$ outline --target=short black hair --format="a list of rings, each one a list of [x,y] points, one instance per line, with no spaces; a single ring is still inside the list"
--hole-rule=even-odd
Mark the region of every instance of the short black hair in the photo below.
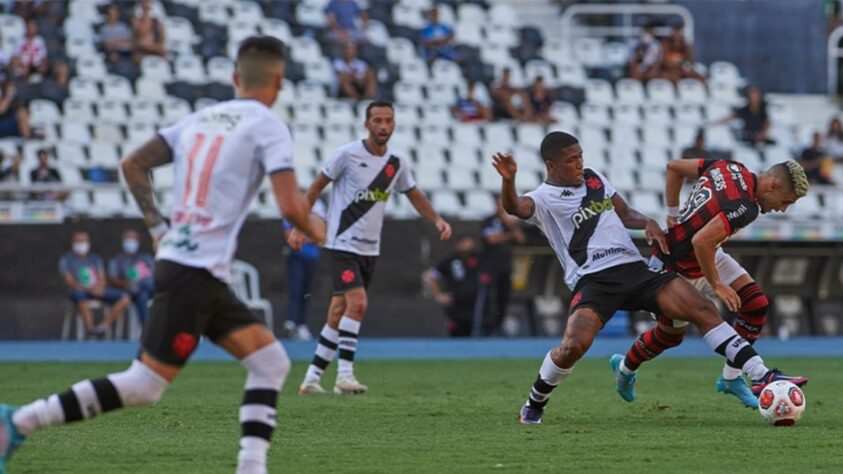
[[[578,139],[572,135],[561,131],[554,131],[547,134],[542,141],[540,148],[540,155],[544,161],[553,161],[558,158],[563,150],[568,147],[579,143]]]
[[[275,37],[269,36],[250,36],[243,41],[238,48],[237,57],[237,61],[244,57],[253,54],[263,55],[273,57],[281,60],[285,60],[286,52],[285,54],[286,47],[283,41]]]
[[[372,102],[366,107],[365,114],[365,120],[368,121],[371,116],[371,109],[378,107],[386,107],[394,112],[394,107],[392,103],[388,101],[381,100],[377,100]]]

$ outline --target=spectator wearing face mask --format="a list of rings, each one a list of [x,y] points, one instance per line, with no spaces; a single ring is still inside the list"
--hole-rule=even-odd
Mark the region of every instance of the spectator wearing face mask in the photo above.
[[[110,327],[124,312],[131,301],[128,294],[118,289],[106,286],[106,282],[103,259],[99,256],[90,252],[90,238],[88,232],[81,231],[73,233],[72,250],[61,257],[59,264],[59,272],[70,290],[69,297],[82,317],[88,337],[103,337]],[[92,299],[110,304],[111,308],[103,322],[98,325],[94,325],[89,303]]]
[[[140,250],[139,233],[133,230],[126,230],[122,235],[122,252],[115,256],[109,261],[108,270],[109,281],[112,286],[125,290],[129,294],[134,305],[140,322],[144,323],[148,310],[148,304],[154,292],[154,282],[153,275],[154,261],[152,256],[148,253]]]

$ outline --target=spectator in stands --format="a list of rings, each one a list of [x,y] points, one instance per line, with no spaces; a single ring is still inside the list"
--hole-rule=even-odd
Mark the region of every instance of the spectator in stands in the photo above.
[[[364,61],[358,58],[357,53],[357,48],[354,43],[349,42],[345,46],[342,59],[335,59],[333,65],[338,81],[338,97],[343,98],[349,98],[357,100],[374,98],[376,93],[377,83],[374,70],[367,65]]]
[[[288,294],[287,319],[284,324],[285,329],[290,338],[301,340],[312,340],[312,335],[307,325],[307,317],[314,283],[317,272],[320,253],[319,246],[307,241],[298,252],[290,247],[285,248],[288,277]],[[317,198],[311,212],[325,219],[326,213],[326,208],[322,201]],[[284,219],[283,224],[285,243],[293,229],[292,223]]]
[[[49,152],[45,149],[41,149],[37,151],[37,156],[39,163],[38,167],[30,171],[30,179],[31,183],[61,183],[61,177],[58,171],[54,168],[50,167],[49,158]],[[63,201],[67,196],[67,192],[43,191],[45,192],[33,192],[32,198],[40,200],[52,200]]]
[[[462,122],[484,122],[492,120],[491,110],[481,102],[475,98],[476,83],[473,81],[468,83],[465,96],[459,97],[456,103],[451,109],[452,113],[456,119]]]
[[[31,18],[26,21],[26,30],[24,39],[21,42],[15,54],[20,58],[21,64],[25,77],[30,77],[37,74],[43,77],[47,73],[49,64],[47,60],[47,49],[45,41],[38,33],[38,24],[34,18]]]
[[[438,7],[434,5],[430,10],[428,16],[428,22],[421,32],[421,41],[424,48],[424,54],[429,66],[435,59],[443,59],[452,61],[456,60],[456,51],[454,47],[454,32],[451,26],[439,22],[439,14]]]
[[[541,123],[545,124],[553,122],[554,118],[550,114],[550,110],[553,103],[553,98],[550,91],[546,87],[543,76],[537,76],[532,85],[527,91],[532,111],[532,120]]]
[[[689,147],[685,148],[681,151],[681,159],[709,159],[710,153],[705,144],[705,130],[701,127],[697,132],[693,145]]]
[[[340,43],[353,42],[355,43],[364,40],[364,35],[359,28],[358,21],[362,10],[355,0],[331,0],[327,5],[325,9],[329,33],[329,37]]]
[[[767,112],[767,107],[762,93],[760,89],[754,86],[749,86],[746,90],[747,104],[740,108],[736,108],[729,116],[711,123],[712,126],[738,119],[742,120],[742,128],[740,132],[740,139],[745,142],[754,146],[760,146],[766,144],[776,143],[769,138],[770,121]]]
[[[463,235],[456,241],[456,253],[442,260],[433,268],[424,273],[424,281],[428,286],[435,301],[444,307],[447,321],[447,329],[450,337],[467,337],[478,334],[483,320],[484,296],[480,290],[480,256],[476,250],[477,245],[473,236]]]
[[[499,195],[496,199],[496,212],[482,221],[481,225],[483,242],[482,250],[480,254],[482,271],[484,275],[488,275],[488,294],[492,296],[495,306],[487,333],[494,333],[499,329],[507,313],[511,289],[513,246],[526,243],[526,236],[519,226],[517,220],[503,209]]]
[[[663,40],[661,48],[661,59],[658,69],[658,77],[669,80],[676,84],[680,79],[690,78],[705,82],[705,77],[694,69],[694,53],[693,46],[686,41],[684,31],[684,25],[679,24],[674,27],[670,36]]]
[[[843,160],[843,127],[839,118],[833,118],[830,122],[828,131],[823,141],[823,147],[830,156],[836,160]]]
[[[14,183],[18,182],[18,173],[21,160],[20,154],[15,154],[7,158],[7,154],[0,148],[0,183]],[[14,193],[0,192],[0,201],[9,200],[14,199]]]
[[[28,109],[17,97],[17,87],[14,81],[9,80],[0,89],[0,138],[9,137],[37,138],[38,133],[33,134],[30,124]]]
[[[646,81],[656,76],[661,58],[661,44],[655,34],[657,23],[651,22],[644,27],[643,35],[632,45],[627,66],[627,74],[632,78],[641,81]]]
[[[103,48],[110,63],[114,63],[121,57],[130,57],[133,50],[133,33],[131,28],[125,23],[121,21],[119,7],[113,3],[108,5],[107,10],[106,22],[99,29],[99,37]]]
[[[163,23],[152,15],[152,8],[150,0],[139,0],[140,12],[132,19],[132,27],[134,35],[135,53],[135,59],[138,63],[144,57],[148,55],[166,56],[165,37],[165,29]]]
[[[533,114],[531,104],[528,96],[524,91],[515,87],[511,83],[511,70],[507,67],[502,70],[501,78],[496,83],[492,85],[490,93],[493,100],[493,114],[495,119],[512,119],[520,121],[529,121]]]
[[[134,230],[125,230],[122,235],[122,252],[115,256],[109,261],[108,270],[108,278],[111,285],[124,291],[129,295],[135,307],[138,318],[143,325],[148,309],[148,304],[153,294],[154,288],[153,272],[154,264],[153,258],[149,253],[140,251],[139,233]]]
[[[809,183],[814,184],[831,185],[835,183],[831,180],[833,161],[823,148],[822,144],[823,138],[821,132],[813,132],[811,146],[803,150],[800,157],[797,161],[805,170]]]
[[[72,250],[61,257],[59,264],[59,272],[70,290],[69,297],[83,319],[88,337],[103,337],[113,322],[121,316],[130,303],[129,295],[118,289],[107,287],[103,261],[101,257],[90,252],[90,238],[88,233],[80,231],[73,233]],[[90,300],[97,300],[113,305],[103,321],[98,325],[94,326],[89,304]]]

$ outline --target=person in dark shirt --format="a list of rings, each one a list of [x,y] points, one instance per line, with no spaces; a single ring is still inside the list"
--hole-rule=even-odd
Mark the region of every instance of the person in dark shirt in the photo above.
[[[50,167],[48,150],[44,149],[39,149],[37,155],[40,166],[30,171],[30,179],[31,183],[61,183],[62,179],[58,171],[54,168]],[[47,191],[45,192],[37,192],[33,193],[33,198],[40,200],[63,200],[67,197],[67,192],[59,192]]]
[[[288,276],[288,293],[287,316],[284,327],[290,338],[301,340],[310,340],[314,338],[307,325],[307,316],[320,256],[320,250],[318,245],[311,242],[305,242],[299,251],[289,247],[285,248]],[[322,201],[317,198],[311,212],[322,219],[325,219],[327,209]],[[294,227],[286,218],[282,224],[286,241]]]
[[[797,161],[805,170],[809,183],[814,184],[833,185],[834,183],[829,176],[833,162],[829,155],[823,147],[823,135],[819,132],[815,132],[812,137],[812,145],[802,151],[800,158]]]
[[[436,266],[425,273],[424,279],[431,291],[434,299],[445,308],[448,332],[451,337],[468,337],[474,335],[478,335],[478,331],[482,324],[484,312],[484,302],[482,298],[480,284],[480,256],[477,252],[475,238],[469,235],[463,235],[457,240],[455,253],[439,262]]]
[[[693,145],[683,149],[681,153],[681,159],[709,159],[710,152],[706,149],[705,138],[705,132],[702,128],[697,131]]]
[[[542,123],[551,123],[553,119],[550,114],[550,109],[553,102],[553,98],[551,92],[547,89],[543,76],[536,76],[533,85],[527,91],[528,96],[533,110],[533,120]]]
[[[112,286],[126,291],[130,296],[136,310],[138,318],[141,324],[145,322],[149,302],[153,295],[154,289],[153,273],[154,263],[153,257],[148,253],[140,250],[139,245],[140,241],[138,232],[131,230],[125,230],[122,236],[122,252],[111,259],[108,266],[108,279]]]
[[[715,122],[715,124],[727,122],[736,119],[741,119],[743,126],[740,135],[741,140],[751,145],[756,146],[775,143],[769,137],[770,122],[767,111],[767,106],[762,93],[760,89],[754,86],[750,86],[746,91],[747,101],[745,106],[735,109],[733,113],[724,119]]]
[[[491,110],[481,102],[475,98],[475,82],[469,82],[467,86],[465,97],[460,97],[452,108],[453,115],[461,122],[479,122],[490,121],[492,117]]]
[[[513,246],[517,244],[523,244],[526,239],[516,220],[503,209],[499,196],[496,200],[497,208],[495,214],[486,218],[481,224],[483,243],[481,254],[481,260],[484,273],[488,275],[488,286],[490,295],[494,295],[495,307],[489,330],[493,332],[499,328],[505,317],[509,302],[511,291],[512,261]]]

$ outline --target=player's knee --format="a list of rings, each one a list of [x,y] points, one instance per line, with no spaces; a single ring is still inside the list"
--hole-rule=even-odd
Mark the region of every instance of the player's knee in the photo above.
[[[123,405],[127,407],[137,407],[154,405],[160,400],[168,385],[166,380],[142,362],[135,360],[126,371],[109,375],[108,378],[117,390]]]
[[[346,314],[360,315],[364,314],[366,310],[368,305],[367,298],[363,295],[355,295],[348,298],[346,304]]]
[[[248,371],[247,382],[247,387],[263,387],[276,389],[280,389],[291,369],[291,362],[286,352],[279,342],[274,342],[254,352],[241,361]]]
[[[590,343],[579,338],[573,337],[575,338],[566,338],[558,349],[559,357],[566,367],[571,365],[582,357],[588,349],[590,345]]]

